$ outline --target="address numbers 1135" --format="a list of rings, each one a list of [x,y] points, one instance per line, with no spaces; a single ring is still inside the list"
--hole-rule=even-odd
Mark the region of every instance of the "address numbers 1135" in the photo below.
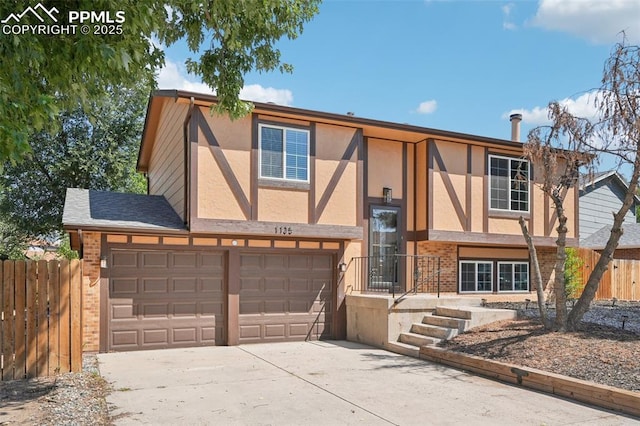
[[[293,234],[293,230],[291,226],[275,226],[275,234],[278,235],[291,235]]]

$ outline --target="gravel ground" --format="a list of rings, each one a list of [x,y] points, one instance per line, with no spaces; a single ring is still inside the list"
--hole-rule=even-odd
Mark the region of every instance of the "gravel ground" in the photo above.
[[[58,425],[110,425],[105,397],[109,391],[108,384],[99,376],[97,359],[95,355],[86,354],[83,358],[83,371],[79,373],[67,373],[56,376],[35,379],[0,382],[0,425],[11,424]]]

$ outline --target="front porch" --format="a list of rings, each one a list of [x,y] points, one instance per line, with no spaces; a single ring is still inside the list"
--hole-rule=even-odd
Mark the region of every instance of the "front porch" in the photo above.
[[[515,311],[482,308],[485,302],[505,300],[500,294],[481,296],[458,295],[454,293],[445,293],[438,295],[423,293],[410,293],[400,299],[389,293],[355,293],[346,295],[347,327],[347,340],[371,345],[407,355],[417,356],[421,345],[437,343],[442,337],[448,338],[469,328],[504,319],[515,318]],[[526,295],[509,295],[509,300],[525,300]],[[442,316],[449,318],[444,322]]]

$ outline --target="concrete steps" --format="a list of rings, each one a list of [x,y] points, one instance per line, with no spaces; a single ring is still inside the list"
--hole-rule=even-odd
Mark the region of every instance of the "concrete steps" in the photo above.
[[[435,345],[441,341],[450,339],[474,327],[501,320],[514,319],[518,316],[516,311],[501,309],[491,309],[474,306],[437,306],[434,312],[425,314],[421,323],[412,323],[409,332],[401,332],[397,342],[388,342],[388,348],[395,352],[411,356],[418,356],[420,347],[430,345]]]

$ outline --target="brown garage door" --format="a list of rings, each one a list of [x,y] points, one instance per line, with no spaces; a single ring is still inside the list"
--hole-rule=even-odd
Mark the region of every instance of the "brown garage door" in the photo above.
[[[223,287],[224,277],[224,256],[220,253],[158,250],[124,250],[110,249],[109,312],[108,350],[115,351],[197,346],[223,344],[224,319]]]
[[[283,254],[243,253],[241,257],[240,279],[241,284],[240,293],[239,337],[240,343],[247,343],[271,341],[314,340],[332,337],[331,322],[333,277],[332,256],[324,254]]]

